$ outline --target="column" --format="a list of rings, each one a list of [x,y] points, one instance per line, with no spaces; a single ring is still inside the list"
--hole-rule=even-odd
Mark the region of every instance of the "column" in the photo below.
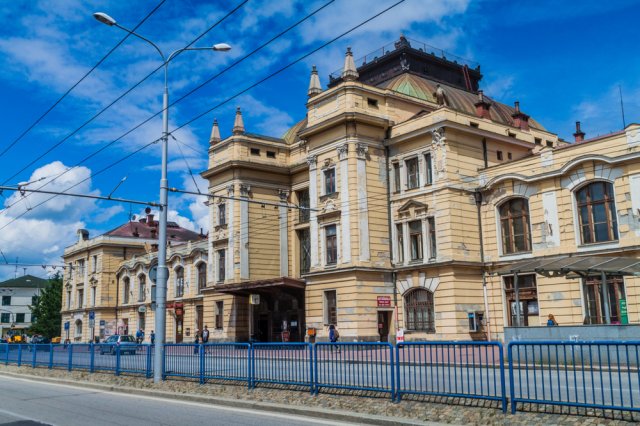
[[[346,143],[337,148],[339,162],[340,178],[341,216],[341,251],[341,259],[342,263],[351,263],[351,244],[350,235],[351,231],[350,218],[349,186],[348,165],[348,149],[349,145]]]
[[[209,197],[208,201],[209,215],[209,225],[208,240],[207,263],[207,286],[215,283],[214,268],[214,247],[213,243],[214,239],[214,235],[213,228],[214,230],[215,221],[214,217],[215,207],[214,198]]]
[[[310,235],[311,267],[319,267],[318,244],[318,234],[317,205],[318,198],[317,191],[317,155],[308,156],[307,160],[309,167],[309,186],[310,208]]]
[[[228,246],[226,255],[225,276],[225,280],[234,280],[234,261],[235,230],[234,225],[235,217],[234,212],[235,200],[229,199],[227,201],[228,217],[227,226]],[[232,184],[227,187],[227,193],[229,197],[234,197],[234,185]]]
[[[249,275],[249,214],[248,209],[249,203],[244,199],[248,199],[251,187],[249,185],[241,184],[240,187],[240,195],[243,200],[240,201],[240,276],[241,280],[249,280]]]
[[[280,242],[280,275],[284,277],[288,276],[288,204],[289,190],[279,190],[280,205],[279,208],[279,228],[280,232],[279,236]]]
[[[368,151],[368,147],[364,144],[356,143],[357,173],[357,191],[358,199],[359,221],[359,226],[358,230],[359,234],[360,256],[360,261],[370,261],[369,233],[368,212],[367,189],[366,163]]]

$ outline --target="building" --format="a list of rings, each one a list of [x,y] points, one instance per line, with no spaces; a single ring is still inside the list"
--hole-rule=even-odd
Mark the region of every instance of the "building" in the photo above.
[[[21,334],[29,329],[33,320],[30,307],[33,306],[42,289],[46,288],[48,281],[31,275],[25,275],[20,277],[0,282],[0,295],[1,299],[0,312],[0,336],[5,337],[10,330],[19,331]]]
[[[130,221],[112,230],[91,239],[88,231],[82,229],[78,230],[78,239],[76,243],[66,248],[63,257],[66,266],[63,282],[62,321],[62,338],[77,342],[87,342],[98,338],[102,340],[107,336],[118,332],[130,333],[128,324],[119,313],[121,306],[129,303],[129,293],[124,294],[117,274],[122,263],[157,249],[157,232],[158,222],[148,208],[146,216],[134,221]],[[175,223],[169,222],[167,230],[168,242],[172,244],[205,238],[198,233],[182,228]],[[139,286],[140,298],[149,299],[153,283],[148,280]]]

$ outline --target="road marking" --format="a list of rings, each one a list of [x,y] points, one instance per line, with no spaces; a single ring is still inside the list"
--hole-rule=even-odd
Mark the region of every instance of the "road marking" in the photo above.
[[[159,396],[155,397],[114,391],[109,391],[86,387],[65,384],[51,383],[47,381],[40,381],[37,379],[12,377],[2,375],[8,379],[18,381],[35,382],[44,385],[56,386],[80,390],[92,389],[98,393],[113,394],[122,397],[127,396],[156,401],[161,400],[169,402],[204,408],[216,409],[239,413],[246,413],[284,419],[297,419],[317,424],[328,425],[343,425],[348,426],[352,425],[367,424],[365,423],[353,423],[339,422],[317,418],[312,416],[306,416],[287,414],[280,414],[269,411],[246,408],[240,408],[224,406],[213,403],[204,404],[201,402],[195,402],[170,399],[170,396]],[[40,420],[20,416],[7,412],[5,413],[27,420],[43,422]],[[78,395],[68,395],[72,397]],[[0,408],[0,412],[5,411]]]
[[[44,421],[29,417],[24,416],[10,411],[6,410],[0,408],[0,413],[3,414],[8,415],[15,418],[32,422],[36,422],[37,424],[44,425],[54,426],[55,425],[49,423],[45,423]]]

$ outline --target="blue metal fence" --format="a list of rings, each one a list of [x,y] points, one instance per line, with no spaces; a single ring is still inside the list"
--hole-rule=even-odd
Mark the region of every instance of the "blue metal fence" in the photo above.
[[[201,358],[200,354],[201,350],[201,345],[183,343],[185,344],[165,344],[164,359],[163,377],[182,377],[200,379],[201,364],[200,362]]]
[[[251,366],[252,376],[252,386],[254,387],[259,383],[279,384],[288,385],[297,385],[305,387],[309,387],[310,391],[314,392],[313,367],[312,359],[313,359],[312,345],[307,343],[254,343],[252,346]]]
[[[227,380],[245,382],[249,388],[251,385],[251,345],[247,343],[211,343],[202,345],[201,370],[201,377],[200,382],[204,383],[208,380]]]
[[[577,342],[537,341],[525,342],[511,342],[508,346],[508,355],[512,414],[516,412],[520,403],[545,404],[600,409],[640,412],[640,341],[617,342],[609,341]]]
[[[346,389],[381,392],[389,393],[393,399],[395,395],[395,386],[393,362],[393,347],[387,343],[325,343],[315,343],[313,356],[314,368],[313,375],[315,382],[315,393],[319,392],[321,388]]]

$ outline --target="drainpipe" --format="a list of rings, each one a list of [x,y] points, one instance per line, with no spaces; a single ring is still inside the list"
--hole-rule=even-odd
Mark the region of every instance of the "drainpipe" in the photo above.
[[[480,253],[482,273],[482,278],[483,294],[485,313],[485,320],[487,328],[487,337],[488,341],[491,341],[490,318],[487,289],[487,284],[485,266],[485,260],[483,242],[483,231],[481,213],[482,194],[480,190],[476,190],[474,194],[477,210],[477,216],[479,228]],[[483,145],[486,150],[486,141],[483,140]]]
[[[391,276],[393,285],[394,309],[394,319],[396,334],[397,335],[399,328],[398,298],[397,283],[397,275],[393,261],[393,251],[392,228],[392,213],[390,199],[391,194],[390,185],[389,156],[389,147],[385,145],[385,158],[387,182],[386,181],[387,197],[388,230],[389,240],[389,250],[391,270]],[[388,141],[390,134],[390,128],[387,128],[387,133],[386,138]]]

